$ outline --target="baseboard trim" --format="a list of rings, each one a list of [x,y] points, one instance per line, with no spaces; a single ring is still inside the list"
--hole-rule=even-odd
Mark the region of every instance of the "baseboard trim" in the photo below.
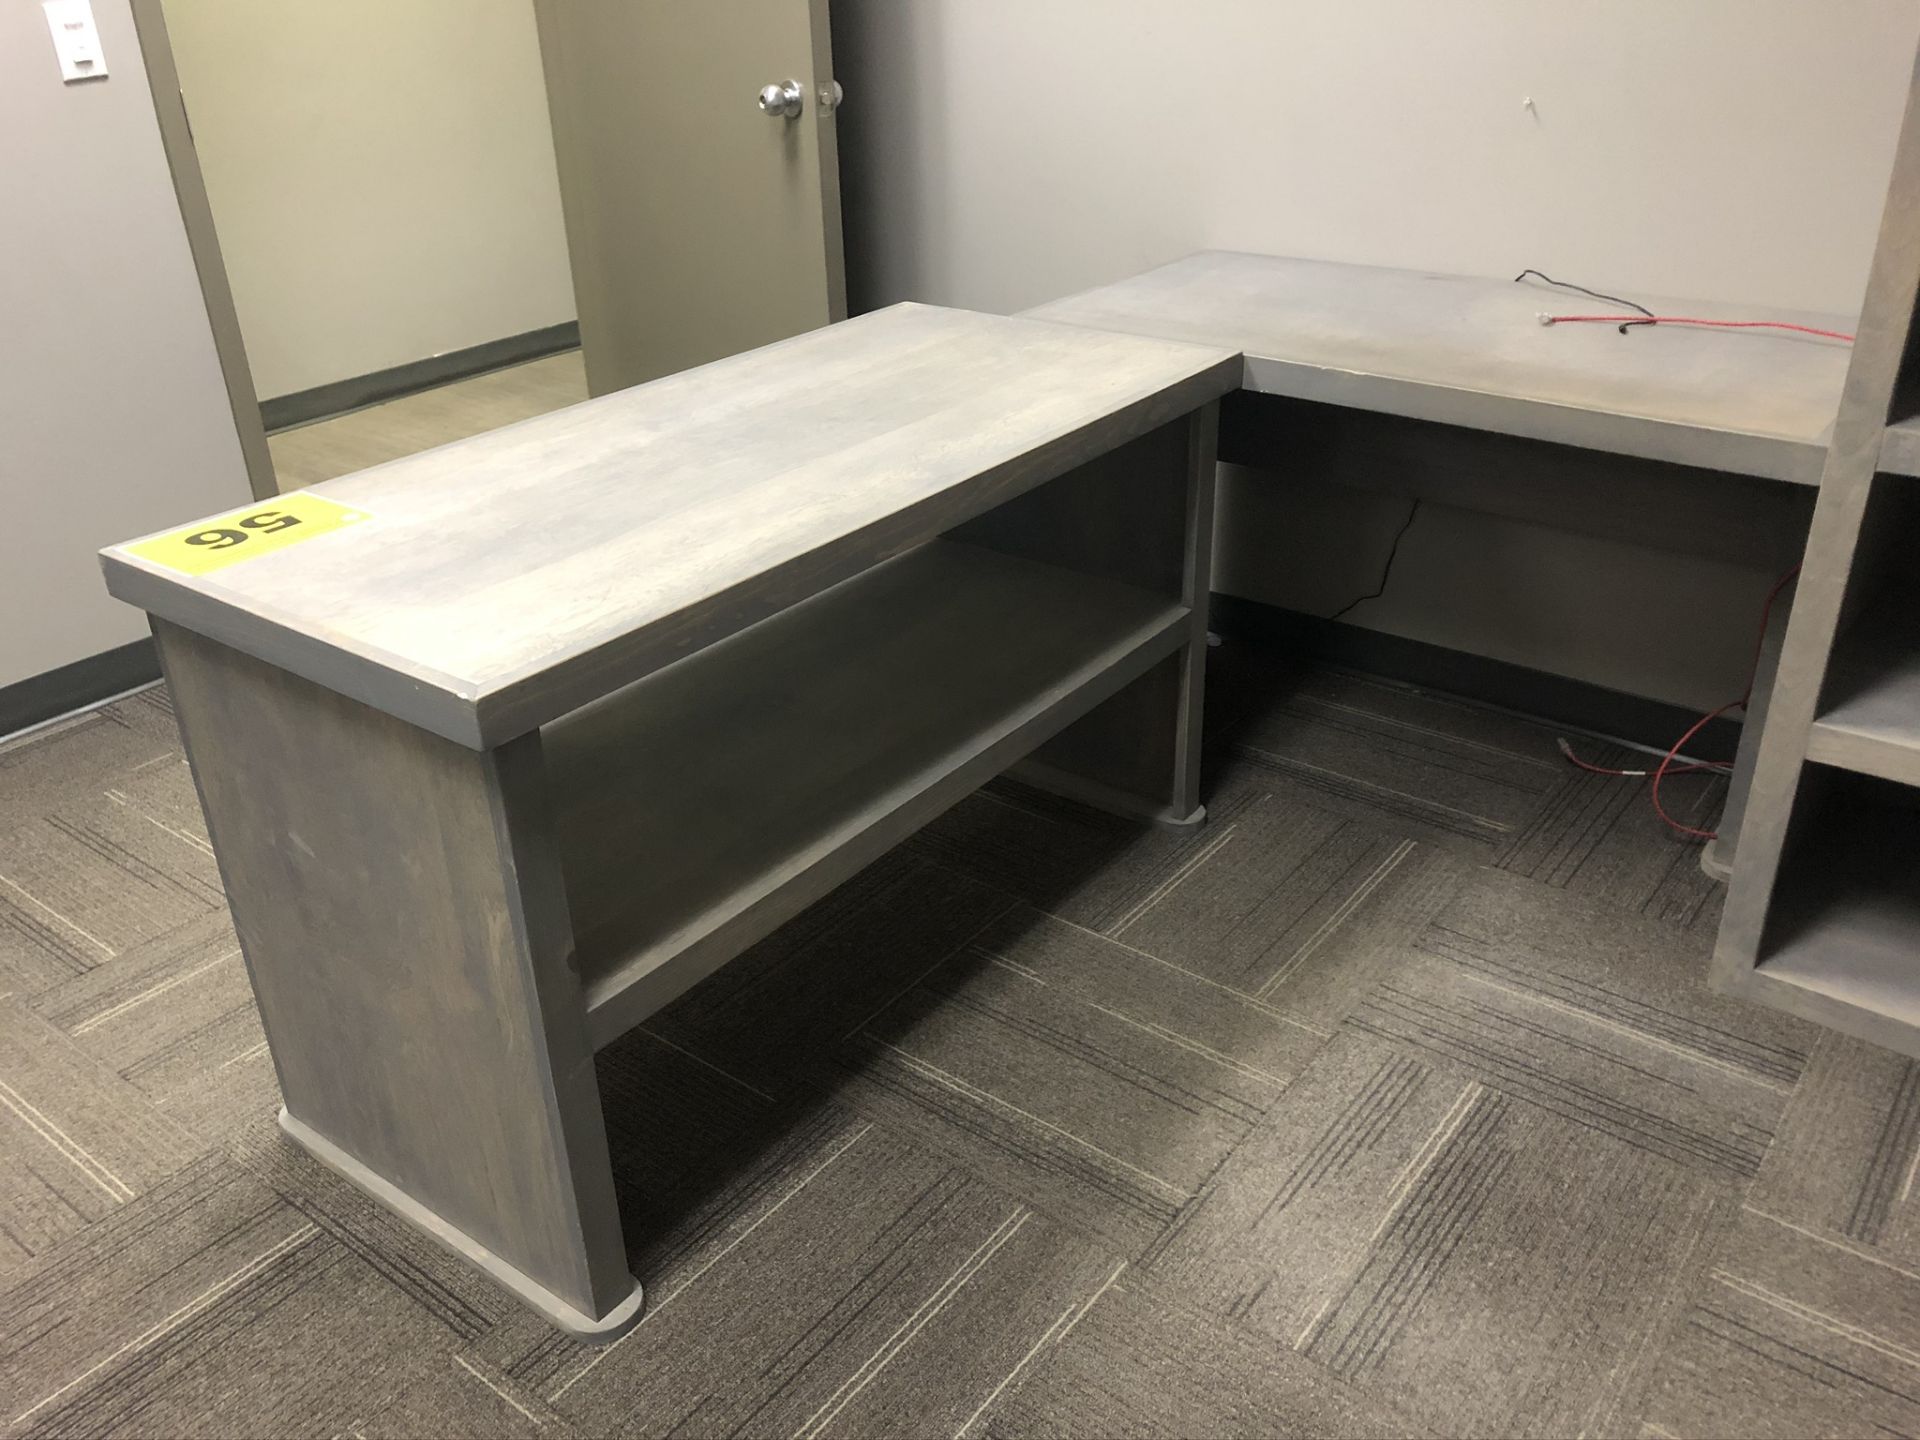
[[[260,406],[264,427],[271,432],[317,421],[493,370],[577,348],[581,342],[577,320],[551,326],[262,401]]]
[[[0,737],[5,737],[161,679],[160,667],[152,638],[142,639],[0,688]]]
[[[1217,594],[1211,597],[1211,625],[1216,632],[1275,644],[1326,662],[1664,752],[1699,718],[1698,714],[1672,704],[1490,658],[1309,615],[1239,597]],[[1722,718],[1711,723],[1687,745],[1689,756],[1731,759],[1741,734],[1740,724]]]

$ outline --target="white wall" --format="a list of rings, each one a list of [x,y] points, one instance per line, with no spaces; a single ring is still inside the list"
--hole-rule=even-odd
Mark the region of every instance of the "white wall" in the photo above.
[[[0,5],[0,192],[9,198],[0,237],[0,490],[7,517],[0,543],[0,687],[139,639],[147,633],[144,615],[107,597],[95,552],[104,546],[248,500],[244,462],[160,135],[127,0],[92,0],[109,77],[63,86],[40,4]]]
[[[840,120],[851,292],[857,309],[905,298],[1013,311],[1210,246],[1507,277],[1528,265],[1605,289],[1852,313],[1863,288],[1920,16],[1913,0],[1452,0],[834,0],[836,67],[849,93]],[[1770,565],[1733,566],[1433,507],[1409,536],[1388,597],[1351,616],[1354,622],[1683,703],[1710,705],[1737,694]],[[1229,474],[1220,588],[1319,614],[1368,589],[1407,502],[1331,491],[1308,476]]]
[[[570,320],[574,312],[547,107],[531,0],[333,0],[302,4],[270,0],[166,0],[165,10],[196,144],[258,392],[269,398]]]
[[[871,298],[907,293],[1011,310],[1211,246],[1503,277],[1530,263],[1599,286],[1830,311],[1853,309],[1863,282],[1920,10],[1909,0],[1451,0],[835,0],[836,69],[862,86],[840,118],[859,141],[848,179],[860,186],[859,230]]]

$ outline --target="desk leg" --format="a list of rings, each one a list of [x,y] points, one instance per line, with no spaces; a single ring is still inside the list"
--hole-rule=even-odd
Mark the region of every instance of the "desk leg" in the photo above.
[[[1110,810],[1182,828],[1200,823],[1205,815],[1199,792],[1204,669],[1211,560],[1218,405],[1213,402],[1027,495],[958,533],[962,538],[1181,597],[1190,610],[1187,639],[1182,648],[1043,745],[1011,773],[1026,782]]]
[[[1775,605],[1762,638],[1755,671],[1752,699],[1744,716],[1726,802],[1716,828],[1718,837],[1701,848],[1699,859],[1701,868],[1709,877],[1724,883],[1731,879],[1737,845],[1753,778],[1758,751],[1777,670],[1791,606]]]
[[[185,630],[156,621],[154,629],[284,1098],[283,1128],[319,1158],[571,1332],[609,1338],[637,1320],[642,1295],[627,1266],[561,875],[550,838],[538,732],[486,753],[469,750]]]

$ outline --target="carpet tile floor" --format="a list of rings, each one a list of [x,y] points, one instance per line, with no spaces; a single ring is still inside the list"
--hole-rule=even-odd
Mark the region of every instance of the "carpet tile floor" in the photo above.
[[[649,1289],[645,1322],[611,1347],[586,1347],[552,1330],[292,1147],[275,1127],[276,1085],[164,690],[151,689],[0,745],[0,1436],[908,1436],[919,1437],[1399,1435],[1786,1436],[1920,1434],[1920,1065],[1704,989],[1721,892],[1653,818],[1640,786],[1567,767],[1549,727],[1230,643],[1212,655],[1207,826],[1186,835],[1139,828],[1003,780],[976,795],[598,1057],[630,1258]],[[1696,775],[1672,787],[1680,816],[1710,823],[1723,782]]]

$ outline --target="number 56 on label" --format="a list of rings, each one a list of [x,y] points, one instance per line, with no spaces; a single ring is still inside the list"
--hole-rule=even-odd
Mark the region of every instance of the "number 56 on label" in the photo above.
[[[323,535],[370,518],[365,512],[310,493],[298,492],[222,514],[126,546],[128,553],[187,575],[201,575]]]

